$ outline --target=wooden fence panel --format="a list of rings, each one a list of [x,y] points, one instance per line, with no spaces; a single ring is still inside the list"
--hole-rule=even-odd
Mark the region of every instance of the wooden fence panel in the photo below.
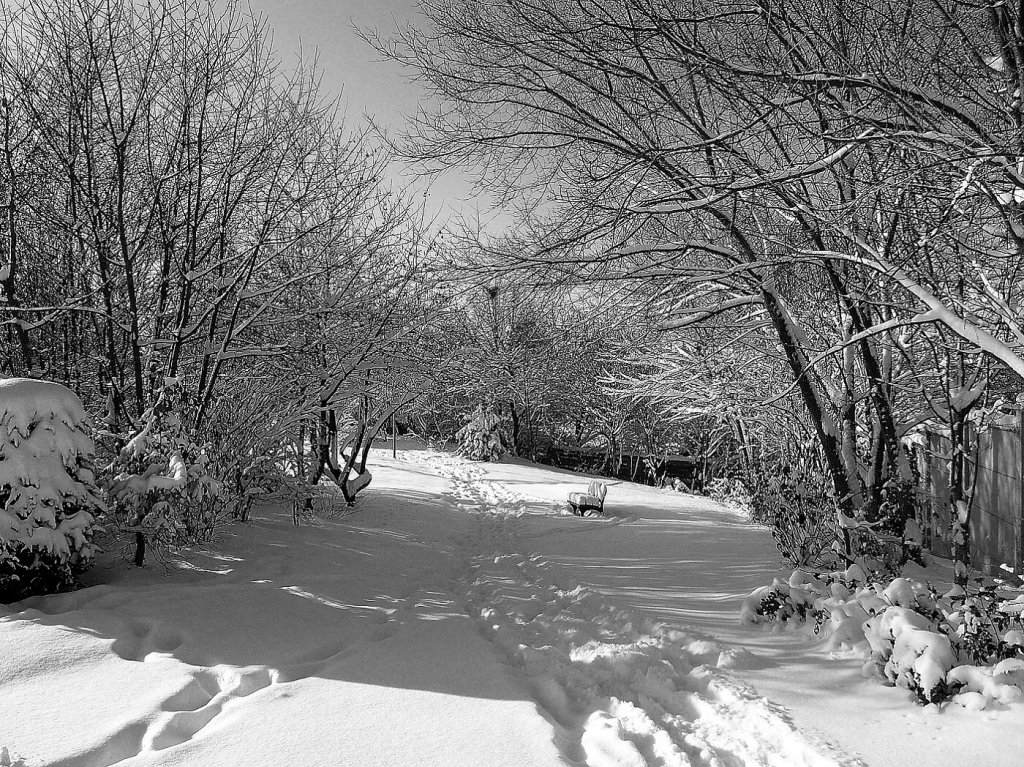
[[[952,552],[950,524],[949,487],[949,464],[950,440],[942,435],[928,432],[927,436],[926,451],[922,457],[925,465],[922,475],[925,493],[925,506],[929,515],[928,520],[922,520],[927,537],[926,542],[930,551],[940,556],[949,557]]]
[[[1020,418],[1009,418],[981,435],[976,450],[977,470],[972,517],[972,559],[976,567],[991,574],[1003,563],[1015,566],[1020,563],[1021,554],[1019,547],[1021,518],[1024,511],[1021,481],[1022,460]]]
[[[1022,445],[1021,417],[1018,411],[1005,417],[979,435],[971,434],[968,438],[969,468],[966,479],[973,488],[973,504],[971,518],[971,551],[972,565],[983,572],[993,574],[1003,562],[1019,569],[1024,564],[1024,449]],[[949,493],[948,489],[950,441],[946,436],[930,433],[927,437],[927,450],[922,461],[922,481],[929,518],[926,522],[931,534],[926,543],[933,553],[946,557],[951,556]]]

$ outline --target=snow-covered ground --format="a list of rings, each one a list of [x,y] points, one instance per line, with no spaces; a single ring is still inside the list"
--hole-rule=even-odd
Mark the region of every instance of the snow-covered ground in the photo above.
[[[295,528],[284,510],[264,508],[252,525],[235,525],[215,548],[190,553],[170,570],[96,567],[89,589],[0,608],[0,765],[80,767],[322,765],[590,765],[828,766],[835,765],[1024,765],[1023,706],[986,711],[916,706],[907,693],[860,677],[861,658],[829,658],[812,639],[740,628],[737,619],[742,597],[783,569],[768,533],[708,500],[612,482],[604,520],[569,516],[563,499],[588,481],[580,476],[518,462],[472,464],[446,453],[407,449],[394,461],[384,449],[374,455],[374,482],[350,516]]]

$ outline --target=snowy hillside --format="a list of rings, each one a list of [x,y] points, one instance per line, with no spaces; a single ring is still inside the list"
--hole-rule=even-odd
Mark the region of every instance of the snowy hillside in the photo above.
[[[1019,706],[983,713],[915,706],[904,692],[860,678],[858,659],[828,658],[807,640],[741,628],[737,619],[742,598],[781,568],[769,534],[709,501],[625,483],[611,485],[604,520],[569,516],[562,499],[585,478],[523,463],[473,464],[445,453],[410,450],[375,455],[374,484],[351,515],[295,529],[284,509],[263,508],[251,526],[236,525],[219,545],[173,562],[172,572],[96,567],[89,576],[97,584],[76,593],[28,600],[0,610],[0,764],[30,767],[341,765],[710,765],[1011,765],[1024,763]]]

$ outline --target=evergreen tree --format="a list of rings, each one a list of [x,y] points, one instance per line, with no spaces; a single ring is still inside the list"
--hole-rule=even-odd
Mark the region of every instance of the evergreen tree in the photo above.
[[[96,516],[105,509],[96,487],[90,463],[94,450],[93,440],[86,432],[87,422],[82,403],[74,393],[59,384],[39,380],[17,378],[0,380],[0,602],[14,601],[35,594],[73,589],[78,575],[88,566],[94,551],[91,541]]]
[[[456,434],[460,453],[472,460],[493,461],[501,457],[506,450],[507,438],[500,417],[488,406],[478,405],[473,414],[468,417],[466,423]]]

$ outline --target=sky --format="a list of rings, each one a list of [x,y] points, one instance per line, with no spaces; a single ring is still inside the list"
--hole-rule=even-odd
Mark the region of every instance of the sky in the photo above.
[[[305,59],[316,54],[323,77],[322,86],[333,94],[341,94],[347,123],[354,128],[365,124],[364,116],[372,117],[377,123],[391,130],[399,130],[407,115],[414,113],[424,95],[420,88],[408,79],[399,65],[382,59],[378,53],[357,36],[354,27],[377,30],[387,37],[398,25],[421,20],[414,0],[248,0],[252,11],[266,16],[273,31],[275,47],[283,62],[293,62],[300,48]],[[478,209],[485,220],[494,216],[471,188],[468,176],[453,171],[442,176],[426,188],[427,220],[436,217],[438,226],[457,212],[472,217]],[[391,180],[396,188],[412,186],[422,195],[423,184],[414,175],[395,168]]]

